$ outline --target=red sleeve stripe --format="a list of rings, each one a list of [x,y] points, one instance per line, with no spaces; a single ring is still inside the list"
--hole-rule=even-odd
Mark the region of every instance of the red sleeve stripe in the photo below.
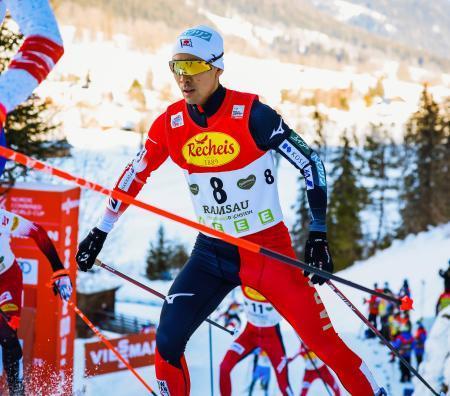
[[[6,117],[7,113],[6,109],[2,103],[0,103],[0,129],[4,124],[6,120]]]
[[[41,53],[52,59],[53,63],[56,64],[59,59],[60,59],[64,52],[64,48],[51,40],[41,36],[29,36],[23,43],[21,47],[18,52],[24,52],[22,53],[31,52]]]
[[[40,84],[44,80],[50,71],[50,67],[41,60],[37,62],[30,59],[18,59],[20,60],[15,60],[10,64],[9,69],[21,69],[26,71],[34,77]]]
[[[43,37],[37,36],[31,36],[25,40],[14,60],[10,64],[9,68],[14,69],[21,69],[26,71],[29,73],[40,83],[45,79],[52,68],[62,55],[64,51],[63,47]]]

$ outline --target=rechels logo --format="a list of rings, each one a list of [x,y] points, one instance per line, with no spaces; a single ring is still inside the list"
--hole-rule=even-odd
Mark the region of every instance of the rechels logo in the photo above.
[[[189,139],[184,145],[182,149],[182,153],[187,163],[202,167],[217,167],[228,163],[235,159],[238,155],[240,150],[240,145],[235,139],[226,133],[218,132],[208,132],[198,134]]]

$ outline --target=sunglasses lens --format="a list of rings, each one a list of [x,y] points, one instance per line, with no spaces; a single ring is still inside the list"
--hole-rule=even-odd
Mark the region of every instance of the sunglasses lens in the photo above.
[[[211,65],[204,61],[198,60],[192,61],[169,61],[169,65],[172,72],[177,75],[186,75],[190,76],[198,74],[206,71],[211,70]]]

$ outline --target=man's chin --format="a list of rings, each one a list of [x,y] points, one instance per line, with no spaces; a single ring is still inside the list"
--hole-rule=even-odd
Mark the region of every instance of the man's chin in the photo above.
[[[197,98],[191,97],[187,97],[185,94],[184,96],[185,102],[188,104],[193,105],[198,104],[198,102]]]

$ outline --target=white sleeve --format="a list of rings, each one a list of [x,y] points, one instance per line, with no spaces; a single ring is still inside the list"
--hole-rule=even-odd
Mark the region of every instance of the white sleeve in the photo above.
[[[0,210],[0,232],[4,234],[10,235],[16,237],[28,237],[33,229],[35,229],[34,223],[20,216],[8,211],[4,210]]]
[[[62,56],[63,50],[62,40],[54,14],[47,0],[0,0],[0,4],[5,4],[13,19],[18,23],[20,31],[25,37],[24,43],[9,65],[7,70],[0,75],[0,103],[8,113],[28,98],[37,87],[47,76],[58,60]]]
[[[62,45],[62,39],[58,27],[57,22],[48,0],[4,0],[12,18],[16,21],[22,34],[26,36],[36,35],[45,37],[51,40],[57,44]]]

